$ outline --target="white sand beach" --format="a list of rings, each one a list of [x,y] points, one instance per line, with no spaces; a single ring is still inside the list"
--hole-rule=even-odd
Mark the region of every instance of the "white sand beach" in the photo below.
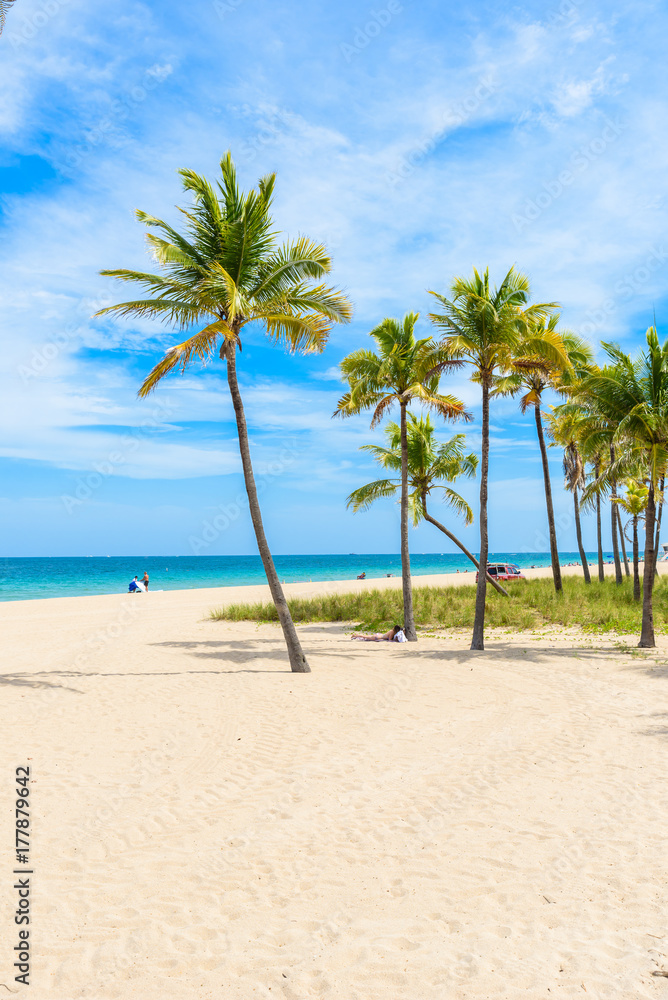
[[[668,636],[652,652],[636,650],[634,638],[585,636],[574,630],[489,635],[485,653],[470,653],[468,633],[428,636],[415,645],[357,644],[339,624],[298,627],[313,673],[291,676],[279,629],[205,620],[209,609],[223,602],[265,596],[264,587],[14,602],[0,605],[4,639],[1,707],[3,864],[0,983],[21,992],[12,970],[16,892],[12,887],[14,767],[30,764],[33,819],[31,1000],[160,1000],[177,995],[182,1000],[498,1000],[590,997],[611,1000],[668,997],[668,954],[666,903],[668,803]],[[290,594],[401,585],[395,580],[288,585]],[[414,584],[450,581],[420,576]]]

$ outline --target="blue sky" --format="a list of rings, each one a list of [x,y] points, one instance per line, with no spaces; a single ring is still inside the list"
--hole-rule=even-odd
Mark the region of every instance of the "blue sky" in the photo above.
[[[379,438],[363,417],[343,423],[330,418],[339,393],[336,365],[383,316],[430,309],[428,288],[445,291],[453,275],[488,265],[497,280],[514,263],[531,276],[534,299],[560,301],[564,324],[596,342],[610,338],[633,350],[656,312],[660,331],[666,313],[668,170],[665,50],[668,14],[659,3],[598,3],[580,0],[520,4],[379,1],[377,5],[231,0],[198,3],[73,0],[15,0],[0,40],[0,381],[0,506],[4,555],[253,553],[255,543],[246,516],[232,517],[228,530],[206,529],[223,509],[233,510],[242,486],[230,405],[221,363],[167,382],[148,402],[135,399],[140,379],[177,335],[152,323],[92,320],[95,309],[123,297],[123,290],[97,273],[103,267],[147,267],[148,261],[135,207],[172,220],[184,200],[176,171],[184,165],[213,176],[222,153],[230,147],[245,188],[266,172],[277,171],[276,219],[281,230],[326,241],[334,257],[333,279],[354,301],[355,320],[334,332],[323,356],[295,359],[270,346],[259,332],[248,335],[240,372],[271,544],[276,552],[397,551],[398,511],[390,501],[363,515],[345,511],[345,495],[377,473],[359,445]],[[533,421],[508,400],[493,404],[490,529],[492,549],[546,550],[544,503]],[[562,549],[575,549],[570,502],[561,489],[560,458],[555,449],[552,461]],[[471,450],[479,448],[478,392],[461,373],[443,384],[470,404],[476,419],[466,429]],[[440,538],[425,524],[412,537],[415,552],[444,551]],[[476,549],[476,527],[460,533]],[[593,525],[586,523],[585,542],[594,545]],[[461,489],[475,503],[476,484]],[[444,438],[460,428],[442,426]]]

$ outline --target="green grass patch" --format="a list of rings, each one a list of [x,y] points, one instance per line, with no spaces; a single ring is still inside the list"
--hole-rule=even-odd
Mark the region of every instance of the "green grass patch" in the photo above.
[[[621,587],[608,578],[603,584],[595,580],[588,586],[580,576],[564,576],[563,595],[557,596],[551,578],[520,581],[506,584],[510,596],[506,599],[488,587],[486,621],[487,627],[517,630],[530,630],[550,625],[579,627],[590,632],[636,633],[641,629],[641,604],[633,601],[632,581],[625,579]],[[288,601],[293,620],[297,623],[328,622],[356,623],[357,628],[372,631],[384,631],[402,620],[402,595],[400,589],[368,590],[360,593],[322,595],[309,598],[295,598]],[[413,591],[416,626],[423,628],[467,628],[473,625],[476,586],[444,587],[414,587]],[[278,622],[278,617],[273,603],[234,604],[212,611],[209,618],[218,621]],[[655,584],[654,597],[655,630],[668,633],[668,580],[662,578]]]

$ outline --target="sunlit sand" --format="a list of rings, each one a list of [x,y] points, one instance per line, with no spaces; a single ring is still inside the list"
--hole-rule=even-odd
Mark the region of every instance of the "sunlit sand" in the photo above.
[[[206,613],[222,601],[265,596],[265,587],[10,603],[3,605],[2,752],[6,803],[15,766],[31,766],[34,843],[32,999],[191,998],[318,1000],[467,1000],[562,997],[637,998],[662,996],[668,982],[651,974],[668,968],[665,908],[668,735],[668,639],[660,635],[658,650],[636,650],[634,638],[582,636],[578,631],[490,635],[485,653],[469,653],[469,633],[427,636],[417,644],[354,644],[339,624],[299,627],[313,673],[291,676],[277,627],[207,621]],[[14,898],[8,862],[2,886],[2,939],[12,943]],[[287,586],[289,593],[401,584],[396,580]],[[0,982],[15,988],[8,945],[0,953]],[[13,813],[4,808],[1,833],[8,852],[13,843]]]

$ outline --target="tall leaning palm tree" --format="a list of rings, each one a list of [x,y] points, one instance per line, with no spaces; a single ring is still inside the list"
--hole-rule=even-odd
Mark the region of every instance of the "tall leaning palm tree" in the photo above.
[[[543,319],[530,325],[529,337],[541,336],[545,341],[552,341],[556,348],[561,348],[565,361],[532,356],[530,345],[519,344],[513,373],[498,380],[493,391],[494,395],[516,395],[520,393],[520,408],[522,413],[533,410],[542,465],[554,586],[557,594],[563,591],[560,567],[548,457],[542,421],[541,407],[545,390],[559,392],[577,376],[586,372],[594,359],[590,345],[575,333],[557,330],[559,314],[552,314],[547,321]],[[577,496],[574,492],[574,499],[577,504]]]
[[[370,332],[378,352],[363,349],[353,352],[342,361],[340,367],[342,378],[350,388],[340,399],[333,416],[349,417],[367,410],[373,410],[371,426],[376,427],[393,406],[398,403],[400,411],[401,488],[401,559],[405,633],[408,641],[417,641],[413,609],[408,531],[409,498],[408,483],[407,407],[413,401],[447,419],[471,419],[461,401],[438,391],[441,371],[457,366],[431,336],[416,340],[415,327],[420,314],[407,313],[402,321],[386,318]]]
[[[668,340],[661,346],[655,327],[649,327],[646,336],[646,348],[633,360],[614,344],[602,344],[611,363],[584,381],[583,388],[587,399],[600,415],[614,427],[613,444],[616,449],[616,458],[607,471],[606,480],[607,485],[620,481],[624,475],[637,473],[639,455],[641,462],[641,478],[646,483],[648,491],[645,513],[645,556],[644,560],[642,625],[639,647],[654,647],[653,594],[655,567],[655,535],[656,503],[661,480],[668,467]]]
[[[464,517],[466,526],[472,523],[473,513],[468,503],[449,485],[461,477],[474,477],[478,463],[477,455],[464,453],[465,434],[458,434],[440,444],[435,439],[435,429],[428,415],[419,417],[407,412],[407,436],[409,507],[414,527],[424,519],[436,527],[457,546],[479,570],[479,562],[454,533],[430,514],[427,507],[427,499],[433,494],[441,496],[442,501],[458,514]],[[356,512],[366,510],[377,499],[394,496],[401,487],[401,480],[380,479],[353,490],[346,503]],[[383,468],[401,472],[401,431],[399,425],[390,421],[385,428],[389,446],[365,445],[359,449],[369,452]],[[488,574],[488,580],[499,593],[507,597],[507,593],[494,578]]]
[[[488,555],[489,402],[496,378],[513,372],[519,345],[523,341],[525,351],[552,362],[567,364],[563,348],[558,344],[551,344],[538,334],[530,335],[532,326],[548,318],[557,307],[555,303],[528,305],[530,287],[528,278],[511,267],[498,288],[491,287],[488,269],[481,274],[475,269],[472,278],[455,278],[448,297],[432,292],[443,311],[429,314],[432,322],[443,335],[441,347],[448,361],[456,360],[470,365],[473,379],[480,384],[482,397],[482,426],[480,504],[480,565],[486,568]],[[487,576],[480,572],[478,579],[474,624],[471,649],[484,650],[484,626]]]
[[[235,414],[242,465],[252,523],[272,597],[282,626],[292,672],[309,672],[265,536],[252,465],[245,413],[237,376],[237,353],[242,349],[242,331],[250,324],[261,325],[272,340],[293,352],[319,352],[324,348],[332,323],[349,321],[352,307],[343,294],[317,281],[332,268],[326,249],[304,237],[279,244],[270,211],[276,175],[262,177],[255,191],[240,192],[230,152],[221,160],[221,175],[215,186],[191,170],[180,170],[184,190],[193,196],[193,205],[181,210],[184,220],[182,231],[155,217],[138,210],[137,219],[148,227],[147,242],[161,274],[122,269],[106,270],[101,273],[139,286],[145,297],[112,306],[97,313],[156,319],[188,333],[184,341],[170,348],[145,379],[139,391],[140,398],[149,395],[164,377],[178,368],[182,373],[195,362],[206,362],[217,354],[226,365],[227,380]]]

